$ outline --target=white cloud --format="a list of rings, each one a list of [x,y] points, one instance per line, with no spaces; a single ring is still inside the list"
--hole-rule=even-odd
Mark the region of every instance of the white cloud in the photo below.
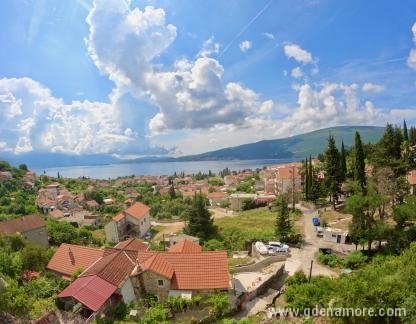
[[[220,46],[219,43],[214,42],[214,38],[212,37],[210,37],[210,38],[204,41],[202,47],[200,51],[198,52],[197,57],[205,57],[214,55],[219,53]]]
[[[413,40],[415,48],[412,48],[409,54],[407,61],[407,65],[411,68],[416,70],[416,21],[412,26]]]
[[[385,87],[382,85],[372,83],[368,82],[363,84],[362,89],[364,92],[368,92],[379,93],[385,90]]]
[[[299,67],[295,67],[297,68],[293,68],[291,72],[291,76],[294,78],[299,78],[303,76],[303,72],[301,68]]]
[[[110,103],[83,101],[74,101],[70,103],[64,103],[62,99],[54,97],[49,89],[41,84],[29,78],[2,78],[0,82],[0,137],[6,144],[0,148],[10,150],[17,154],[34,150],[81,154],[118,152],[122,153],[131,149],[139,149],[135,142],[139,142],[144,139],[130,129],[124,127],[120,116],[121,108],[118,104],[118,97],[114,96]],[[18,109],[15,107],[18,102]]]
[[[271,33],[265,32],[263,33],[262,34],[262,35],[271,40],[275,40],[275,36]]]
[[[301,63],[306,64],[311,63],[313,62],[313,58],[311,53],[301,48],[299,45],[295,44],[286,44],[284,47],[284,51],[285,55],[289,58],[292,58]]]
[[[140,98],[144,98],[159,108],[159,112],[150,119],[149,128],[155,134],[174,129],[210,128],[218,124],[243,125],[246,117],[258,112],[262,104],[258,94],[238,83],[232,82],[226,83],[223,79],[224,68],[217,60],[209,56],[217,51],[217,47],[211,38],[205,43],[196,60],[178,59],[172,67],[165,66],[159,67],[152,60],[166,50],[176,37],[176,27],[165,23],[165,14],[163,10],[146,7],[143,12],[136,8],[131,10],[128,6],[115,6],[113,1],[95,2],[86,22],[90,25],[90,34],[87,41],[89,52],[98,68],[116,82],[116,85]]]
[[[248,40],[243,40],[245,41],[242,41],[239,45],[240,50],[243,52],[245,52],[249,50],[252,46],[252,42]]]

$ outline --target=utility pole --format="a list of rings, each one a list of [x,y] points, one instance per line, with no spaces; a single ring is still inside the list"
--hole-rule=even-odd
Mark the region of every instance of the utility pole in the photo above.
[[[310,283],[312,272],[313,264],[313,260],[311,260],[311,262],[309,274],[309,281]]]

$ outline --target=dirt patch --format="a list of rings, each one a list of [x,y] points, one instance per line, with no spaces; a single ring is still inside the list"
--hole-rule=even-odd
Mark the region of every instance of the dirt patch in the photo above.
[[[352,219],[352,215],[351,214],[347,214],[341,213],[337,211],[331,210],[327,210],[325,211],[320,211],[320,214],[321,224],[327,224],[328,227],[339,229],[344,231],[348,231],[348,227]]]
[[[177,234],[182,232],[184,227],[185,227],[185,222],[183,221],[178,221],[180,222],[162,223],[156,222],[152,222],[152,226],[157,226],[158,232],[153,238],[153,241],[158,241],[162,240],[164,235],[167,236],[173,233]]]

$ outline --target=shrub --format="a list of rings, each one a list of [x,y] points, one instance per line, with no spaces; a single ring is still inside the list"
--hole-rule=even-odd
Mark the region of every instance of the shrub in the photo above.
[[[339,265],[342,261],[339,257],[333,254],[326,254],[320,253],[318,257],[318,261],[321,263],[330,267],[335,267]]]
[[[308,280],[306,276],[302,270],[298,271],[292,276],[287,279],[286,282],[288,286],[302,284],[307,282]]]
[[[368,260],[368,257],[362,254],[362,252],[358,251],[354,251],[346,256],[343,260],[342,263],[344,267],[354,269],[358,268],[365,264]]]
[[[169,311],[169,310],[159,304],[155,304],[155,305],[147,309],[143,315],[140,319],[139,323],[144,324],[165,323],[169,323],[167,322]]]

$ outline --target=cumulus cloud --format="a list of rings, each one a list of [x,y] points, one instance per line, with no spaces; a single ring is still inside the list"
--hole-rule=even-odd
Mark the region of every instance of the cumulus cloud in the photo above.
[[[134,143],[140,139],[137,134],[123,127],[120,118],[120,109],[115,101],[109,103],[85,101],[76,101],[66,104],[62,99],[54,97],[49,88],[29,78],[2,78],[0,82],[0,109],[1,119],[0,136],[3,141],[1,148],[18,154],[34,150],[58,152],[75,154],[124,152],[132,147],[137,148]]]
[[[284,51],[285,55],[289,58],[292,58],[298,62],[305,64],[311,63],[313,62],[313,58],[311,53],[301,48],[299,45],[295,44],[286,44],[284,47]]]
[[[130,9],[128,5],[117,5],[112,1],[96,1],[87,18],[90,30],[90,34],[87,40],[90,55],[97,67],[120,87],[139,97],[144,98],[159,108],[159,112],[150,119],[149,128],[154,133],[160,133],[174,129],[210,128],[218,124],[242,125],[247,117],[259,111],[262,104],[258,94],[238,83],[232,82],[226,83],[223,79],[224,68],[217,60],[209,56],[219,50],[212,38],[205,42],[195,61],[180,58],[171,67],[161,67],[152,61],[166,50],[176,37],[176,27],[165,22],[164,10],[147,7],[142,11],[138,8]]]
[[[416,70],[416,22],[415,22],[412,27],[413,40],[414,44],[415,47],[411,49],[407,61],[408,66],[411,68]]]
[[[219,53],[220,46],[219,43],[214,42],[214,38],[212,37],[210,37],[210,38],[204,41],[202,47],[199,52],[198,51],[197,57],[205,57],[214,55]]]
[[[384,91],[385,87],[382,85],[372,83],[368,82],[363,84],[362,89],[364,92],[368,92],[379,93],[383,91]]]
[[[303,76],[303,73],[301,68],[299,67],[295,67],[297,68],[293,68],[291,72],[291,76],[295,78],[299,78]]]
[[[245,52],[249,50],[252,46],[252,42],[248,40],[243,40],[245,41],[242,41],[239,45],[240,50],[243,52]]]

